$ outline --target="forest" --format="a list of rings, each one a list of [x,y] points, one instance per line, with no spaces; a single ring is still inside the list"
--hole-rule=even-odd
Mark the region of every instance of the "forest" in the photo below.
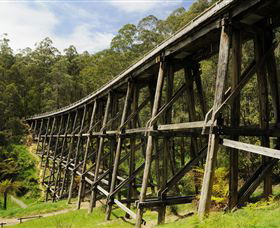
[[[95,91],[128,67],[148,52],[181,28],[218,0],[198,0],[187,9],[179,8],[174,11],[165,19],[161,20],[152,15],[145,17],[136,24],[127,24],[123,26],[112,40],[109,48],[94,54],[88,52],[78,53],[74,46],[70,46],[62,52],[53,46],[52,40],[48,37],[37,43],[35,49],[27,48],[17,51],[13,50],[9,45],[9,34],[3,34],[0,43],[0,166],[0,182],[9,181],[21,183],[28,181],[23,187],[19,187],[21,195],[36,188],[35,195],[40,190],[35,186],[36,180],[32,176],[34,164],[23,162],[30,159],[22,154],[20,144],[30,143],[29,131],[24,119],[29,116],[63,107],[76,101]],[[255,95],[256,83],[256,78],[252,79],[248,85],[244,88],[241,103],[241,122],[245,125],[258,125],[258,101]],[[215,80],[217,56],[213,56],[210,60],[201,61],[202,82],[205,83],[207,106],[211,107]],[[241,158],[243,163],[240,169],[240,175],[245,178],[252,172],[251,168],[262,161],[256,156],[244,154]],[[247,42],[243,49],[243,65],[251,61],[253,54],[253,46],[252,42]],[[220,176],[224,178],[228,164],[227,153],[221,153],[218,162],[222,170]],[[276,50],[277,63],[280,64],[280,51],[279,46]],[[275,169],[273,180],[277,181],[278,168]],[[181,109],[181,113],[177,112],[175,116],[179,118],[184,115]],[[276,38],[280,38],[279,31]],[[255,142],[259,141],[256,137]]]

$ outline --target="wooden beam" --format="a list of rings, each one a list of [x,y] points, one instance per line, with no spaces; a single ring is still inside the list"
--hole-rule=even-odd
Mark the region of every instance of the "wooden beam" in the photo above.
[[[245,151],[261,155],[268,156],[268,157],[280,159],[280,150],[273,149],[261,146],[254,145],[250,144],[227,139],[223,139],[221,143],[223,145],[227,147],[234,148],[236,149]]]
[[[110,189],[110,194],[114,191],[116,183],[117,174],[120,158],[123,139],[124,138],[120,137],[118,139],[117,148],[116,150],[112,177]],[[123,110],[121,121],[121,126],[124,124],[127,118],[128,111],[131,98],[131,94],[132,92],[133,86],[131,82],[128,82],[127,89]],[[110,218],[112,208],[112,204],[109,202],[107,205],[106,216],[105,220],[109,220]],[[112,199],[107,199],[110,200]]]
[[[219,138],[217,135],[210,133],[209,137],[208,148],[206,163],[201,194],[198,211],[199,215],[201,218],[209,213],[210,208],[212,191],[214,175],[218,148]],[[213,112],[214,113],[222,103],[224,98],[224,94],[229,61],[230,41],[231,39],[227,29],[226,25],[224,24],[221,30],[220,47],[219,53],[218,68],[216,83],[215,95],[214,99]],[[211,121],[215,125],[217,120],[213,114]],[[225,23],[225,18],[223,22]]]
[[[234,30],[232,40],[232,70],[231,87],[233,90],[238,86],[241,76],[242,47],[241,34],[240,30]],[[232,148],[229,150],[230,154],[230,167],[229,190],[229,209],[232,209],[236,205],[238,197],[238,154],[238,150]],[[231,106],[231,127],[238,127],[240,123],[240,96],[236,96]],[[232,136],[232,140],[237,140],[240,138],[237,136]]]
[[[152,161],[153,145],[153,137],[149,132],[148,135],[145,160],[145,165],[142,183],[142,186],[139,201],[142,202],[145,200],[146,194],[149,175]],[[156,115],[159,109],[160,100],[163,86],[164,78],[165,64],[162,62],[160,62],[159,71],[157,79],[157,82],[155,95],[152,112],[152,118]],[[139,208],[137,210],[136,225],[134,226],[138,228],[141,227],[143,213],[143,209]]]
[[[94,181],[95,183],[98,178],[100,165],[101,158],[104,148],[104,137],[101,137],[99,143],[98,151],[97,156],[95,163],[96,163],[94,177]],[[111,105],[112,97],[111,93],[109,93],[107,99],[107,101],[104,114],[102,128],[105,127],[108,120],[108,117]],[[88,212],[91,213],[93,209],[96,205],[96,203],[97,189],[93,190],[91,196],[90,200],[90,204],[89,207]]]

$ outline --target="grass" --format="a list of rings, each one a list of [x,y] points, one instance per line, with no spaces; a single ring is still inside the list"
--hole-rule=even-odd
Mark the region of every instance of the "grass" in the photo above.
[[[7,210],[5,211],[17,209],[20,208],[16,203],[12,201],[9,195],[8,194],[7,203]],[[6,210],[3,209],[3,198],[4,197],[0,196],[0,216],[1,218],[1,213]]]
[[[21,217],[40,214],[66,209],[70,207],[71,206],[67,205],[65,200],[63,200],[55,203],[47,202],[49,203],[41,202],[37,201],[32,203],[29,203],[27,208],[21,208],[17,206],[11,207],[10,208],[8,203],[8,209],[6,210],[0,210],[0,217],[4,218]]]
[[[167,214],[167,223],[157,227],[170,228],[178,227],[209,228],[234,228],[238,227],[243,228],[260,227],[280,227],[280,202],[274,199],[267,202],[264,201],[253,204],[249,204],[248,206],[233,213],[213,212],[211,214],[206,220],[200,221],[197,215],[182,217],[194,208],[185,205],[177,207],[180,215],[172,215],[169,210]],[[134,226],[134,220],[125,221],[123,212],[119,209],[114,210],[110,221],[105,221],[104,218],[105,217],[104,208],[100,207],[99,208],[95,208],[92,214],[88,214],[86,210],[73,211],[63,214],[27,221],[14,227],[28,228],[29,227],[56,227],[72,228],[85,227],[106,227],[111,228],[118,227],[125,228]],[[155,224],[157,216],[157,212],[147,211],[144,215],[145,220],[147,221],[148,227],[155,227]]]

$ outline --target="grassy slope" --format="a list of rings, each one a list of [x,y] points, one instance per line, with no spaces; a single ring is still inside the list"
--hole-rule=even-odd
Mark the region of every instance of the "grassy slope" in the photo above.
[[[70,206],[67,205],[65,200],[64,200],[54,203],[49,202],[49,203],[42,202],[36,201],[27,205],[29,206],[26,208],[21,208],[16,205],[11,205],[11,203],[9,208],[9,201],[8,204],[8,209],[6,210],[0,210],[0,218],[5,218],[20,217],[34,215],[46,213],[50,212],[57,211],[69,208]]]
[[[167,218],[167,224],[160,226],[161,227],[201,227],[205,228],[212,227],[226,228],[241,227],[280,227],[280,201],[274,201],[269,203],[265,202],[256,204],[251,204],[245,208],[241,209],[234,213],[229,213],[225,214],[221,212],[213,212],[210,217],[201,222],[196,215],[184,218],[179,218],[182,217],[169,214]],[[31,227],[72,227],[70,228],[79,227],[123,227],[121,228],[129,227],[133,227],[134,220],[125,221],[122,217],[124,213],[118,209],[113,212],[112,220],[108,222],[104,221],[104,208],[96,208],[93,213],[89,215],[86,210],[72,211],[67,213],[45,218],[28,221],[14,227],[20,227],[24,228]],[[153,227],[156,220],[156,212],[145,212],[145,218],[148,223],[148,227]],[[185,215],[188,211],[184,211]]]

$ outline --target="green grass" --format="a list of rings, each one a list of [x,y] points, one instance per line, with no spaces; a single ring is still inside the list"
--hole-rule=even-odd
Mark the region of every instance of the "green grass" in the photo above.
[[[21,217],[27,216],[41,214],[56,211],[65,209],[71,207],[67,205],[65,200],[54,203],[48,202],[49,203],[41,202],[37,201],[32,203],[29,203],[27,208],[20,208],[17,206],[11,207],[10,208],[8,203],[8,209],[6,210],[0,210],[0,217],[4,218]]]
[[[7,201],[7,210],[5,211],[17,209],[20,208],[16,203],[11,200],[10,196],[8,196]],[[1,213],[6,210],[3,209],[3,198],[4,197],[0,196],[0,216],[1,218]]]
[[[191,211],[193,211],[193,208],[189,206],[178,206],[178,215],[172,215],[169,210],[167,214],[166,224],[158,227],[174,228],[179,227],[191,227],[198,228],[196,227],[207,228],[233,228],[240,227],[238,228],[265,227],[280,227],[280,202],[276,200],[268,202],[259,202],[255,204],[251,204],[244,208],[233,213],[213,212],[211,214],[206,220],[200,221],[197,215],[183,217]],[[123,218],[124,212],[119,209],[113,211],[113,214],[110,221],[105,221],[104,218],[105,217],[104,208],[95,208],[92,214],[88,214],[86,210],[72,211],[64,214],[27,221],[22,224],[14,226],[23,228],[34,227],[34,228],[38,227],[67,227],[71,228],[86,227],[112,227],[110,228],[118,227],[125,228],[134,226],[134,220],[125,221]],[[155,224],[157,216],[156,212],[147,211],[144,215],[145,220],[147,221],[148,227],[155,227]]]

